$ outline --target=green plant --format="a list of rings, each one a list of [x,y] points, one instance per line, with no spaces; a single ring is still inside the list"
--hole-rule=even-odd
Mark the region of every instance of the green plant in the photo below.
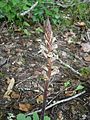
[[[32,3],[30,3],[26,0],[9,0],[11,1],[7,0],[3,0],[5,1],[1,0],[0,3],[0,10],[4,17],[5,15],[8,19],[8,21],[13,21],[17,18],[21,19],[19,15],[20,12],[24,10],[27,10],[31,4]]]
[[[79,91],[84,89],[84,85],[83,87],[80,83],[76,88],[75,91]]]
[[[6,75],[2,72],[0,72],[0,78],[4,77]]]
[[[81,74],[85,77],[86,77],[90,76],[90,67],[83,67],[79,70]]]
[[[70,17],[71,19],[71,24],[75,23],[73,22],[81,21],[85,21],[83,22],[87,23],[87,26],[89,24],[90,25],[89,21],[90,17],[90,16],[88,16],[90,12],[90,8],[89,5],[90,3],[87,3],[81,2],[77,0],[73,0],[72,6],[68,8],[67,13]]]
[[[89,18],[90,20],[89,12],[90,14],[90,10],[89,3],[86,3],[80,2],[77,0],[68,1],[64,0],[63,3],[65,4],[59,4],[59,1],[58,3],[54,0],[37,0],[38,2],[37,6],[31,11],[30,10],[30,14],[23,16],[19,15],[25,11],[26,11],[37,1],[33,0],[1,0],[0,3],[0,19],[5,17],[7,18],[9,22],[14,22],[18,24],[19,26],[23,26],[23,22],[25,21],[31,23],[43,23],[43,22],[48,15],[51,21],[54,25],[58,25],[63,26],[60,28],[68,27],[78,20],[81,21],[87,22],[88,25],[90,25]],[[27,32],[26,33],[27,35]]]
[[[40,120],[38,114],[37,113],[33,113],[33,115],[31,116],[27,116],[24,114],[21,113],[17,115],[17,120]],[[44,116],[44,120],[50,120],[50,117],[46,116]]]
[[[71,85],[71,83],[69,79],[68,82],[67,80],[64,84],[64,87],[67,87]]]
[[[69,89],[67,88],[72,86],[71,80],[69,80],[64,83],[64,88],[65,86],[66,90]],[[77,86],[76,87],[74,90],[76,93],[76,91],[80,91],[84,89],[85,87],[83,85],[80,84]]]

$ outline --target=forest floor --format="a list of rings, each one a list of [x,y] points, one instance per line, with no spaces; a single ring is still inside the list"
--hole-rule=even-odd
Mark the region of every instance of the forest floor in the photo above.
[[[41,109],[43,100],[43,97],[42,97],[44,89],[43,71],[42,66],[45,65],[46,61],[44,57],[40,54],[38,52],[40,49],[40,41],[44,41],[44,34],[43,32],[39,33],[34,28],[30,28],[30,31],[31,35],[29,36],[23,35],[22,32],[15,30],[15,32],[8,31],[7,27],[1,25],[0,30],[0,120],[8,120],[9,113],[10,113],[16,116],[19,113],[27,113],[27,114],[37,110]],[[70,30],[65,30],[63,33],[60,29],[58,30],[53,30],[54,36],[57,40],[58,50],[58,54],[60,58],[56,63],[57,66],[59,66],[59,73],[51,78],[51,82],[48,89],[48,93],[47,106],[48,106],[57,102],[58,101],[70,98],[72,99],[71,100],[55,105],[47,110],[46,109],[46,113],[49,117],[50,115],[51,120],[90,120],[90,29],[87,28],[87,32],[84,28],[81,32],[77,26],[76,31]],[[79,93],[83,93],[79,97],[71,98],[71,97]]]

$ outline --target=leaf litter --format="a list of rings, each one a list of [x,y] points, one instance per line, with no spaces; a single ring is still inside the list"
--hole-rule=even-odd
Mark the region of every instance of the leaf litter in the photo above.
[[[44,57],[38,53],[39,51],[40,43],[43,39],[43,36],[38,33],[38,39],[36,33],[33,33],[29,38],[27,37],[22,36],[18,35],[18,34],[14,36],[6,31],[6,33],[8,33],[7,37],[7,39],[5,35],[0,33],[1,35],[0,49],[1,53],[0,54],[2,58],[8,59],[8,62],[4,65],[2,67],[0,71],[6,74],[6,76],[0,78],[2,82],[0,84],[0,89],[1,87],[0,94],[0,110],[1,112],[4,108],[5,113],[9,113],[8,108],[10,108],[14,114],[18,113],[18,111],[21,112],[29,112],[37,110],[37,109],[41,109],[43,100],[43,96],[42,95],[44,88],[44,83],[43,68],[46,62]],[[53,76],[56,76],[51,78],[51,82],[49,86],[47,104],[51,101],[51,103],[53,103],[60,100],[71,96],[79,92],[80,91],[75,90],[78,85],[80,87],[77,89],[81,89],[80,84],[82,81],[84,86],[88,89],[90,84],[89,80],[90,76],[83,78],[79,76],[78,76],[69,69],[66,67],[57,62],[54,64],[59,67],[58,71],[57,66],[55,71],[53,71]],[[88,42],[83,43],[82,41],[79,42],[81,47],[81,48],[77,47],[74,40],[75,39],[77,38],[76,33],[75,33],[71,30],[70,32],[66,32],[66,34],[64,35],[56,32],[55,34],[57,37],[57,41],[55,37],[55,42],[56,40],[58,47],[58,53],[63,61],[77,70],[84,67],[83,64],[90,67],[90,60],[89,56],[90,48],[90,43]],[[66,103],[54,106],[54,107],[47,111],[47,115],[48,113],[52,120],[67,119],[67,120],[82,119],[85,114],[87,119],[88,118],[89,110],[87,106],[89,106],[90,99],[89,98],[88,92],[87,91],[87,95],[81,96],[81,97]],[[64,88],[64,83],[68,81],[69,79],[71,83],[68,87]],[[78,23],[78,27],[85,26],[85,24],[83,23]],[[4,80],[8,77],[8,81]],[[56,72],[58,72],[58,75],[55,75]],[[3,103],[4,105],[6,107],[3,107]],[[54,46],[55,49],[57,46]]]

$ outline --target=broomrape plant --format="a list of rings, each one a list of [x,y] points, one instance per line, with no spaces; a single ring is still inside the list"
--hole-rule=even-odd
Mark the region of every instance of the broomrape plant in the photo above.
[[[44,75],[43,73],[45,82],[44,89],[44,99],[42,109],[41,120],[44,120],[44,116],[46,104],[48,89],[49,84],[51,77],[59,72],[59,70],[57,66],[54,66],[54,62],[57,58],[58,60],[57,49],[58,47],[56,43],[55,44],[56,39],[57,38],[53,37],[53,34],[51,26],[49,19],[50,18],[48,18],[45,23],[44,25],[45,33],[45,37],[44,35],[45,41],[40,43],[41,45],[40,44],[40,49],[39,53],[42,53],[46,59],[46,65],[43,67],[44,71]]]

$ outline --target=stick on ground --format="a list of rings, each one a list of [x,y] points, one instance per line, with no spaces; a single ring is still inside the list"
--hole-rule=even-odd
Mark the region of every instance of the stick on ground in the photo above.
[[[68,98],[60,100],[61,101],[57,101],[57,102],[50,105],[45,108],[45,110],[47,110],[55,106],[56,105],[66,102],[67,102],[76,98],[84,94],[85,93],[87,92],[85,91],[82,92]],[[27,114],[26,116],[32,115],[34,112],[40,113],[42,110],[42,109],[35,111]]]

